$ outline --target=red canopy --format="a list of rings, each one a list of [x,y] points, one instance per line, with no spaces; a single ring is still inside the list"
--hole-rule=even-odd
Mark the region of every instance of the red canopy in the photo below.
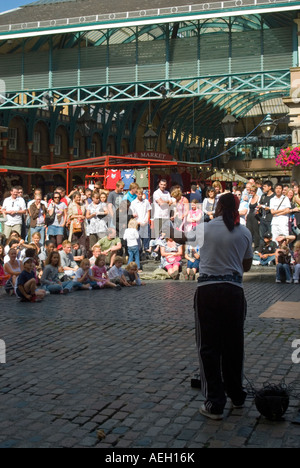
[[[106,175],[106,171],[111,168],[115,168],[120,167],[124,168],[137,167],[144,167],[150,169],[154,167],[177,166],[178,162],[171,160],[151,159],[144,157],[145,158],[136,157],[134,155],[117,156],[109,155],[93,158],[69,161],[48,165],[42,166],[42,169],[53,170],[67,170],[67,178],[66,182],[67,190],[69,187],[69,177],[70,179],[69,171],[79,169],[85,170],[89,169],[94,170],[104,170],[104,175]],[[149,178],[149,184],[150,182],[150,176]]]

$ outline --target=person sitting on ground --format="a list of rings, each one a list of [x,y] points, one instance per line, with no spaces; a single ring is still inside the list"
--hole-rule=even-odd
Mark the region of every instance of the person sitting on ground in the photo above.
[[[23,270],[23,263],[19,260],[17,258],[17,251],[15,248],[11,248],[8,254],[9,258],[8,262],[4,263],[4,268],[5,274],[11,276],[8,280],[5,285],[5,289],[6,293],[12,296],[14,293],[17,278],[21,273]]]
[[[80,245],[78,241],[75,241],[71,243],[71,253],[73,256],[74,260],[77,264],[79,267],[81,262],[85,257],[86,259],[86,251],[85,247]]]
[[[98,255],[101,255],[101,247],[98,245],[94,245],[92,249],[92,254],[93,254],[91,258],[90,259],[90,265],[91,267],[95,265],[96,258],[100,256]]]
[[[122,247],[122,244],[120,238],[116,237],[116,230],[113,228],[109,228],[106,236],[99,240],[94,246],[100,246],[101,250],[101,251],[106,257],[106,264],[108,264],[111,268],[114,264],[114,261],[118,252]]]
[[[23,264],[23,270],[17,279],[16,284],[16,296],[23,302],[35,302],[43,300],[47,291],[39,289],[38,290],[37,286],[34,270],[33,271],[34,265],[34,260],[30,257],[25,257]]]
[[[99,289],[99,287],[97,284],[97,279],[94,277],[92,269],[90,264],[90,260],[86,258],[82,260],[80,264],[80,268],[76,271],[75,275],[75,279],[76,281],[89,286],[89,289]]]
[[[186,245],[185,250],[185,259],[188,261],[187,266],[185,279],[188,280],[194,280],[196,274],[199,270],[200,258],[200,247],[198,246]]]
[[[146,283],[141,281],[138,271],[138,267],[137,263],[133,262],[129,262],[125,269],[124,275],[126,279],[131,286],[142,286],[146,285]]]
[[[110,281],[107,272],[105,265],[105,255],[101,255],[96,259],[95,264],[92,268],[93,276],[96,280],[97,284],[98,285],[100,289],[105,288],[113,288],[118,290],[121,289],[121,286],[115,283]]]
[[[37,251],[35,247],[30,248],[26,249],[25,253],[25,257],[28,258],[28,257],[32,258],[33,261],[32,270],[35,276],[37,286],[38,285],[40,284],[40,279],[42,275],[43,272],[41,267],[40,264],[39,258],[37,254]]]
[[[3,286],[5,286],[7,281],[10,279],[10,275],[5,273],[4,269],[1,263],[0,264],[0,287]]]
[[[293,279],[295,284],[299,284],[300,276],[300,241],[296,241],[294,245],[293,257],[295,262],[294,264],[294,268]]]
[[[41,249],[41,251],[38,256],[40,261],[41,268],[44,269],[46,260],[49,256],[51,252],[55,250],[55,246],[53,242],[49,240],[48,240],[44,242],[46,243],[45,244]]]
[[[123,258],[120,256],[116,256],[115,258],[113,267],[108,271],[108,277],[110,281],[116,284],[118,284],[122,286],[130,287],[131,286],[128,282],[125,276],[125,270],[122,268],[123,264]]]
[[[71,242],[67,240],[63,241],[62,246],[63,250],[59,252],[60,257],[61,261],[61,266],[62,266],[64,270],[64,274],[71,278],[75,277],[75,272],[77,271],[79,267],[75,261],[73,256],[71,252]]]
[[[160,252],[160,246],[161,248],[164,244],[164,242],[166,234],[163,232],[161,232],[158,238],[150,240],[150,247],[151,257],[155,259],[156,261],[160,261],[161,257]]]
[[[292,283],[291,268],[291,252],[288,246],[288,239],[284,236],[280,236],[280,238],[277,238],[278,246],[275,253],[276,269],[276,283],[281,283],[284,276],[287,283]]]
[[[59,278],[60,256],[57,251],[52,251],[46,261],[46,265],[41,279],[41,284],[43,289],[50,292],[50,294],[66,294],[71,292],[77,289],[89,289],[85,286],[78,282],[71,281],[67,281],[61,282]]]
[[[253,260],[252,264],[257,266],[260,265],[264,266],[269,265],[271,265],[275,263],[275,254],[277,247],[276,241],[272,241],[272,233],[267,231],[264,235],[264,243],[259,246],[258,253],[254,254],[253,256]]]
[[[172,238],[168,237],[164,242],[164,245],[160,248],[161,258],[161,267],[165,269],[168,273],[171,278],[178,281],[181,267],[181,263],[183,252],[183,246],[175,242]]]
[[[42,247],[41,238],[41,234],[38,232],[36,232],[32,234],[31,239],[32,239],[30,244],[29,245],[30,249],[32,246],[36,249],[38,256],[41,252]],[[25,254],[26,256],[26,253]]]

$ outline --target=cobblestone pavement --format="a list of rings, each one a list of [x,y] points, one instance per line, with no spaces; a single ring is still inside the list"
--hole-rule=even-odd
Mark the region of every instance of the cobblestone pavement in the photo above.
[[[145,287],[115,291],[110,290],[74,293],[67,297],[47,296],[43,304],[21,304],[14,298],[0,297],[1,320],[0,337],[6,344],[6,365],[0,364],[0,447],[67,447],[138,448],[266,447],[300,447],[300,425],[291,424],[299,409],[300,401],[293,395],[283,422],[270,422],[258,413],[252,396],[248,397],[244,410],[229,410],[229,402],[222,422],[207,420],[198,411],[203,399],[201,392],[190,385],[191,378],[197,371],[197,358],[194,337],[193,298],[196,282],[165,281],[149,282]],[[244,284],[248,303],[248,314],[245,333],[246,341],[245,375],[258,390],[266,381],[274,383],[299,381],[300,364],[292,363],[292,340],[300,339],[299,320],[262,319],[258,316],[276,301],[300,301],[300,285],[276,284],[253,273]],[[101,429],[107,437],[99,441],[96,432]]]

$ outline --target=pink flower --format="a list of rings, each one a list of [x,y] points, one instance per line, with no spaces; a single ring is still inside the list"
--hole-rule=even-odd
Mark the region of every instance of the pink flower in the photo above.
[[[296,148],[287,147],[289,148],[281,149],[281,150],[276,159],[276,166],[280,166],[284,168],[287,168],[291,166],[296,166],[300,165],[300,147],[294,147]]]

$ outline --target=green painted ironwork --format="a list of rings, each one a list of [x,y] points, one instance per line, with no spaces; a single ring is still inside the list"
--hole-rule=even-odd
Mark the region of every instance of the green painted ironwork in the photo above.
[[[49,35],[48,42],[48,50],[45,50],[45,42],[41,42],[42,50],[27,50],[24,43],[21,52],[1,56],[0,65],[0,76],[6,86],[6,94],[0,104],[0,108],[8,109],[22,107],[28,108],[45,106],[42,93],[52,93],[56,106],[156,99],[162,99],[161,87],[166,89],[168,98],[177,98],[198,96],[207,97],[217,94],[232,93],[257,93],[289,89],[289,68],[294,65],[296,55],[295,31],[292,25],[270,29],[265,20],[255,17],[255,21],[248,21],[244,18],[215,22],[193,22],[181,24],[176,39],[172,35],[174,28],[169,25],[157,25],[151,29],[139,28],[127,30],[127,34],[114,31],[100,31],[95,37],[94,45],[88,41],[88,34],[83,34],[74,41],[66,40],[66,44],[75,44],[75,47],[58,48]],[[150,31],[161,32],[159,36],[149,35]],[[218,25],[218,32],[213,31]]]

